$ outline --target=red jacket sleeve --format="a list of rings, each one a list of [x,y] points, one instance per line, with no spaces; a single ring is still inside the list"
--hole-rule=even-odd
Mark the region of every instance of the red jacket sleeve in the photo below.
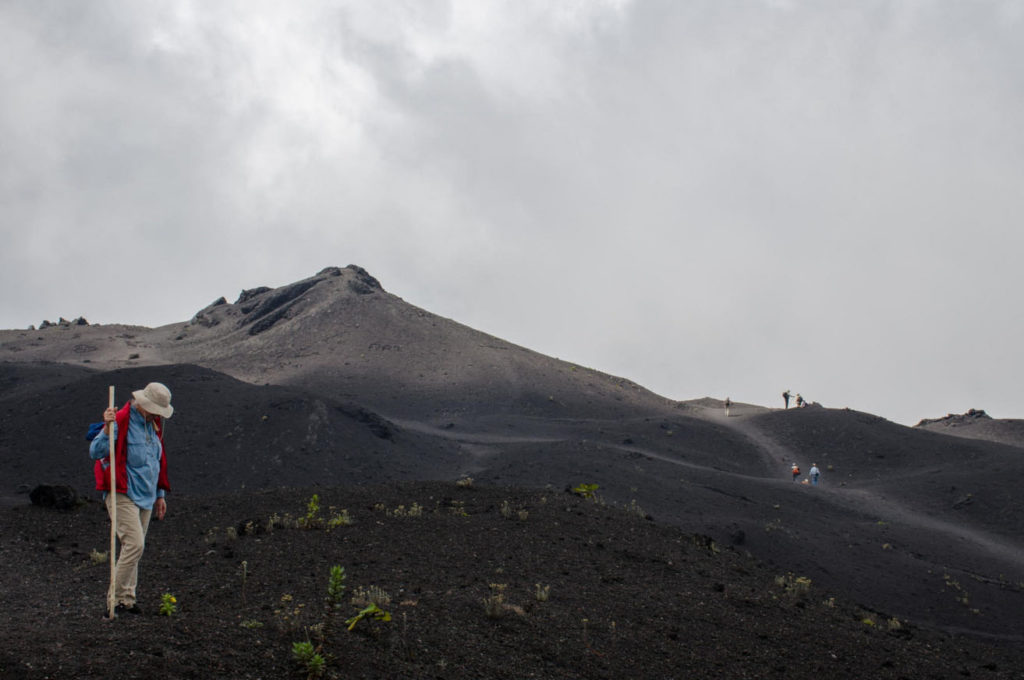
[[[161,445],[160,471],[159,472],[157,488],[169,493],[170,487],[167,472],[167,453],[163,438],[163,431],[164,427],[163,418],[159,418],[159,434]]]

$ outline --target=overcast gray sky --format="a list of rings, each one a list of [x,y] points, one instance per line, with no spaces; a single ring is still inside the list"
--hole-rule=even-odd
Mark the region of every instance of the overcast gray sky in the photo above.
[[[195,1],[181,2],[11,0],[0,5],[0,328],[20,328],[61,317],[157,326],[185,320],[222,294],[232,302],[243,288],[289,284],[331,265],[359,264],[408,302],[532,349],[634,380],[669,398],[725,397],[777,407],[786,388],[829,406],[861,409],[904,423],[980,407],[996,417],[1023,417],[1024,265],[1024,2],[853,2],[630,0]]]

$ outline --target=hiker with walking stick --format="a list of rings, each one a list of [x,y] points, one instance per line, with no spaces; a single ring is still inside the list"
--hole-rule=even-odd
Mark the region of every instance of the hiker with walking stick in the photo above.
[[[163,444],[164,420],[170,418],[173,412],[170,389],[160,383],[154,382],[132,393],[132,399],[118,411],[111,405],[103,412],[104,429],[91,441],[90,457],[95,460],[96,489],[103,491],[106,505],[121,546],[111,584],[115,614],[137,614],[142,613],[136,602],[138,565],[145,547],[145,539],[151,517],[162,520],[167,510],[165,494],[169,489],[165,454]],[[114,454],[114,475],[110,469],[110,452]],[[115,477],[115,488],[111,494],[111,477]]]

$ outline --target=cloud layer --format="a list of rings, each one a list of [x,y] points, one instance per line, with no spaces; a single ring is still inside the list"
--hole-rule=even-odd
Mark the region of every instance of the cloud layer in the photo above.
[[[184,320],[213,299],[248,287],[289,283],[329,265],[361,264],[392,292],[419,306],[545,353],[628,377],[672,398],[711,396],[775,405],[785,387],[830,406],[851,406],[904,422],[977,407],[1000,417],[1024,417],[1020,359],[1024,191],[1024,14],[1017,3],[626,2],[304,2],[138,3],[113,1],[71,5],[61,2],[7,3],[0,10],[0,123],[1,327],[19,327],[60,316],[156,325]]]

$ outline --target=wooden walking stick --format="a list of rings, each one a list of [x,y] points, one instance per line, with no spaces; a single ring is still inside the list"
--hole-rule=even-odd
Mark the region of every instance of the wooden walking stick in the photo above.
[[[108,426],[110,481],[109,490],[111,526],[110,539],[110,583],[108,593],[108,607],[109,619],[113,620],[116,616],[115,612],[116,602],[116,537],[117,515],[116,480],[116,446],[114,428],[115,423]],[[115,389],[112,384],[109,388],[109,408],[115,408]]]

